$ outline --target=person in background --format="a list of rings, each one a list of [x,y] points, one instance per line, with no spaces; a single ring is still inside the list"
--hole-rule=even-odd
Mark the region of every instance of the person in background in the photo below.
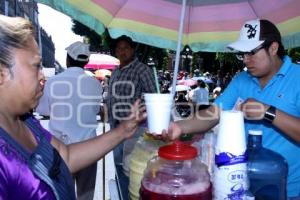
[[[197,80],[197,87],[198,88],[194,89],[192,100],[193,102],[196,106],[196,111],[199,110],[205,109],[205,108],[209,107],[209,92],[204,81],[202,80]]]
[[[108,121],[112,129],[117,126],[117,125],[128,117],[131,105],[137,100],[135,99],[141,98],[143,93],[156,93],[156,89],[154,75],[152,69],[146,65],[140,62],[135,56],[135,50],[136,44],[128,36],[122,36],[117,38],[115,42],[115,55],[120,61],[120,65],[113,71],[109,82],[109,86],[107,99]],[[122,164],[122,158],[123,142],[118,147],[114,149],[114,156],[115,164]],[[140,127],[138,131],[140,134],[144,132],[144,128]]]
[[[33,25],[26,19],[18,17],[9,17],[0,15],[0,94],[1,98],[0,111],[0,199],[18,200],[21,199],[25,200],[60,199],[75,200],[75,192],[74,183],[71,175],[89,166],[101,158],[115,147],[119,143],[133,135],[137,129],[140,122],[145,119],[145,108],[140,105],[139,101],[135,102],[131,109],[131,113],[127,120],[123,120],[116,128],[109,131],[108,134],[104,134],[85,141],[66,145],[51,134],[40,125],[39,121],[34,118],[30,111],[36,107],[40,98],[43,94],[44,77],[41,67],[41,57],[37,43],[34,38],[35,34],[33,29]]]
[[[172,79],[170,74],[169,71],[165,71],[163,75],[162,87],[161,88],[161,93],[169,93],[169,90],[168,90],[171,84]]]
[[[188,72],[184,72],[184,75],[182,79],[185,80],[186,80],[190,79],[189,74]]]
[[[100,108],[100,103],[102,100],[102,87],[99,81],[94,77],[88,76],[84,71],[84,66],[88,63],[90,54],[89,45],[81,42],[75,42],[66,48],[67,52],[66,63],[67,69],[61,73],[48,79],[45,84],[44,93],[40,100],[39,104],[35,111],[44,116],[50,116],[49,127],[49,131],[57,138],[66,144],[69,144],[84,141],[91,138],[96,137],[96,130],[98,123],[96,118]],[[77,199],[80,200],[93,200],[95,186],[96,180],[97,164],[96,162],[72,175],[76,183]]]
[[[175,94],[175,108],[177,112],[181,118],[190,116],[192,109],[186,97],[187,95],[187,91],[177,91]]]
[[[103,82],[102,83],[103,92],[102,94],[104,103],[105,102],[106,102],[108,94],[108,88],[110,77],[110,75],[106,75],[104,78]]]
[[[193,77],[200,77],[200,70],[199,69],[195,69],[194,72]]]
[[[280,33],[276,26],[270,21],[262,19],[246,21],[241,29],[239,39],[235,42],[227,46],[232,50],[235,51],[238,58],[243,61],[247,68],[247,70],[235,76],[223,93],[214,102],[214,104],[207,109],[198,112],[199,119],[196,115],[193,119],[171,123],[166,137],[170,139],[174,139],[185,133],[195,133],[204,132],[215,126],[219,120],[219,113],[223,110],[231,110],[238,101],[244,102],[240,106],[246,119],[245,124],[246,133],[252,129],[258,129],[263,131],[263,146],[276,152],[283,156],[287,160],[289,168],[288,170],[287,191],[289,200],[300,200],[300,162],[298,156],[300,153],[300,97],[300,66],[293,63],[289,57],[285,55]],[[213,118],[210,113],[215,113]]]
[[[214,101],[220,94],[221,96],[221,89],[222,91],[221,87],[217,86],[219,87],[214,88],[213,91],[213,97]]]

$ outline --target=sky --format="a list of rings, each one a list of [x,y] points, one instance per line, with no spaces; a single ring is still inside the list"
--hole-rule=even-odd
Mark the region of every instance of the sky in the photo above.
[[[52,41],[54,42],[55,46],[55,57],[58,62],[65,68],[66,52],[65,48],[69,46],[72,43],[76,41],[83,41],[82,37],[73,33],[71,29],[72,25],[72,22],[70,17],[47,6],[42,4],[38,4],[39,14],[39,22],[40,24],[47,33],[52,37]]]

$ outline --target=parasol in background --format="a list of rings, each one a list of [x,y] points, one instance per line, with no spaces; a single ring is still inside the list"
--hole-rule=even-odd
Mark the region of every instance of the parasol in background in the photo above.
[[[189,86],[183,85],[176,85],[175,91],[178,92],[185,91],[189,91],[191,88]],[[168,90],[169,91],[171,92],[172,91],[172,87],[169,87]]]
[[[121,63],[120,62],[117,58],[116,58],[112,56],[105,54],[91,54],[89,60],[88,64],[83,68],[88,69],[93,69],[91,70],[103,69],[108,69],[112,70]]]
[[[94,72],[95,73],[95,77],[100,80],[104,80],[105,76],[111,76],[111,72],[112,73],[110,70],[106,69],[99,69]]]
[[[196,85],[197,83],[197,81],[192,79],[187,79],[185,80],[179,80],[177,83],[177,85],[192,86]]]
[[[200,77],[194,77],[191,79],[196,81],[200,80],[204,81],[204,82],[209,84],[210,83],[214,83],[212,79],[202,76],[198,76]]]

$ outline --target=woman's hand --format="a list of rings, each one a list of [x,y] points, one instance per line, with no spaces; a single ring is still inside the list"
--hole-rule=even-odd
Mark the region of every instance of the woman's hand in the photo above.
[[[127,120],[122,121],[118,127],[124,133],[125,138],[129,138],[130,137],[134,134],[138,127],[139,123],[145,119],[146,117],[146,113],[145,111],[146,109],[144,105],[142,105],[140,99],[136,100],[131,109],[131,112]]]

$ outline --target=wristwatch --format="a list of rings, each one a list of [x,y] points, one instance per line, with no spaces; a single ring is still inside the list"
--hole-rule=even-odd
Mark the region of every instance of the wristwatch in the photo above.
[[[276,116],[276,108],[274,106],[270,106],[266,111],[264,115],[264,118],[263,119],[268,122],[271,123],[272,123]]]

